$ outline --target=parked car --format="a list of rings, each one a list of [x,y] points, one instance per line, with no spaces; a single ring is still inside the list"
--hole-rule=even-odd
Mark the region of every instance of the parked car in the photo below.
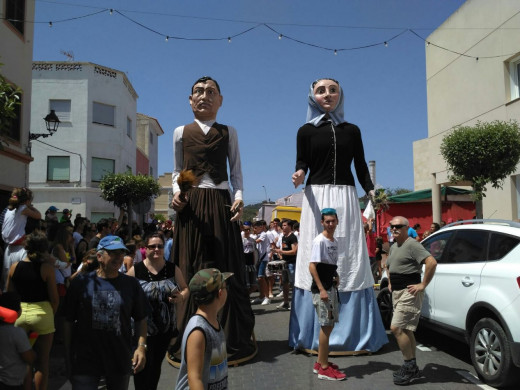
[[[471,220],[451,224],[433,234],[422,241],[422,245],[434,256],[438,263],[434,278],[426,289],[419,326],[425,326],[449,336],[463,340],[469,344],[472,363],[480,379],[492,386],[499,387],[520,383],[520,244],[520,223],[498,220]],[[389,328],[392,315],[391,293],[388,288],[388,278],[383,278],[377,299],[384,323]]]

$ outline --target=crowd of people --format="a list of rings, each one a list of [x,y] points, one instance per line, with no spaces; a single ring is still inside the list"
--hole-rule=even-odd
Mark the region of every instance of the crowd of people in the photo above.
[[[165,259],[165,245],[172,242],[172,223],[149,223],[143,231],[136,224],[130,234],[123,212],[120,218],[101,219],[95,224],[78,214],[71,223],[71,210],[64,209],[59,219],[56,206],[49,207],[44,218],[32,204],[33,198],[31,190],[18,187],[12,191],[8,206],[2,213],[0,221],[2,232],[1,247],[2,257],[1,300],[18,315],[10,322],[23,331],[27,342],[30,338],[33,344],[26,350],[27,344],[20,341],[19,332],[13,339],[13,347],[22,354],[8,364],[0,363],[0,386],[11,385],[18,388],[43,390],[48,387],[49,357],[53,343],[64,343],[67,351],[65,362],[66,370],[77,387],[95,382],[102,376],[116,389],[129,378],[129,366],[125,354],[142,344],[147,346],[145,353],[135,355],[134,378],[137,389],[155,389],[159,380],[161,363],[172,338],[178,334],[177,320],[177,306],[182,305],[189,295],[187,285],[178,267]],[[131,296],[135,306],[127,306]],[[4,324],[5,317],[0,314],[0,324]],[[129,284],[128,277],[136,282]],[[150,363],[145,365],[146,357]]]
[[[41,219],[41,213],[32,206],[32,192],[25,188],[14,190],[2,221],[2,236],[5,243],[2,278],[2,300],[16,316],[8,323],[33,335],[36,358],[17,333],[8,352],[17,356],[17,370],[28,365],[25,377],[11,377],[0,371],[0,383],[17,388],[45,390],[48,382],[50,349],[54,341],[64,341],[66,368],[74,389],[96,389],[102,376],[109,390],[127,388],[132,374],[136,390],[156,390],[166,352],[181,365],[176,388],[227,388],[227,364],[247,362],[257,354],[252,304],[269,305],[274,297],[273,286],[279,282],[279,309],[290,310],[288,345],[295,350],[319,351],[313,370],[321,380],[344,380],[346,375],[328,360],[329,351],[339,354],[355,351],[377,352],[388,340],[372,289],[381,271],[382,244],[372,235],[372,220],[364,228],[351,167],[353,162],[358,181],[371,198],[375,190],[366,164],[360,128],[344,120],[342,87],[332,78],[318,79],[309,86],[307,122],[298,130],[296,166],[291,179],[296,188],[306,180],[300,223],[290,219],[267,221],[239,224],[243,208],[243,183],[237,129],[215,122],[223,100],[219,84],[210,77],[201,77],[192,85],[189,101],[195,120],[173,130],[174,158],[172,207],[177,212],[175,224],[129,226],[122,209],[119,219],[101,219],[94,224],[78,214],[72,223],[72,210],[64,208],[58,221],[58,208],[50,206],[40,227],[27,222]],[[406,362],[394,375],[394,384],[407,384],[418,376],[413,337],[424,292],[435,271],[435,260],[414,240],[408,240],[409,226],[405,217],[394,217],[389,228],[395,243],[389,250],[387,262],[395,303],[392,329]],[[424,262],[427,268],[422,282],[419,269]],[[251,293],[258,290],[260,296],[251,300]],[[1,351],[0,360],[9,354]]]

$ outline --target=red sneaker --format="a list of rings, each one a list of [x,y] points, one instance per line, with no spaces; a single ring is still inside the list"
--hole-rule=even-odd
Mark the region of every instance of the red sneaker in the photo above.
[[[319,370],[321,366],[320,363],[316,362],[315,361],[313,368],[313,372],[314,374],[318,374]],[[329,362],[328,361],[329,366],[330,366],[336,370],[340,369],[339,368],[336,364]]]
[[[345,374],[335,369],[330,365],[325,369],[324,370],[321,366],[318,372],[318,379],[321,379],[335,381],[340,381],[345,379],[346,378]]]

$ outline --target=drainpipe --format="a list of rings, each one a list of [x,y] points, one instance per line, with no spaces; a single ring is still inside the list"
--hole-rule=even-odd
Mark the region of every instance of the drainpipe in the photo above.
[[[442,219],[442,209],[441,192],[441,188],[440,184],[437,184],[436,179],[436,175],[434,172],[432,175],[432,222],[440,223]]]

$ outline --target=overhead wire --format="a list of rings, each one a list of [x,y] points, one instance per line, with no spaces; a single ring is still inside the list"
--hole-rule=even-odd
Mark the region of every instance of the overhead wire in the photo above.
[[[108,11],[111,14],[115,13],[130,22],[156,35],[163,37],[167,41],[170,39],[188,41],[221,41],[226,40],[231,43],[232,39],[250,32],[263,26],[277,35],[279,39],[285,38],[290,41],[303,45],[336,53],[340,52],[367,49],[383,45],[387,47],[388,43],[402,36],[407,32],[409,32],[427,44],[463,57],[472,58],[477,60],[482,59],[489,59],[510,56],[515,53],[511,53],[494,55],[470,55],[450,48],[436,43],[426,39],[416,32],[419,28],[405,28],[397,34],[385,40],[363,45],[341,48],[335,48],[314,43],[289,35],[283,33],[271,26],[286,26],[315,27],[363,29],[399,29],[395,27],[346,26],[330,25],[313,25],[257,22],[238,20],[213,18],[205,17],[169,14],[168,16],[203,19],[217,21],[249,23],[255,23],[255,25],[240,32],[219,37],[206,37],[200,38],[181,36],[163,33],[125,14],[131,12],[143,14],[158,14],[154,12],[124,10],[126,11],[109,8],[103,8],[78,4],[72,4],[64,2],[39,0],[39,1],[50,3],[84,7],[89,8],[98,9],[98,11],[93,12],[83,15],[57,20],[47,21],[33,21],[12,19],[4,17],[0,18],[12,22],[47,23],[51,26],[56,23],[63,23],[91,17]],[[511,16],[508,20],[520,13],[520,11]],[[501,27],[499,26],[490,30],[495,31]],[[159,14],[163,16],[166,14]]]

